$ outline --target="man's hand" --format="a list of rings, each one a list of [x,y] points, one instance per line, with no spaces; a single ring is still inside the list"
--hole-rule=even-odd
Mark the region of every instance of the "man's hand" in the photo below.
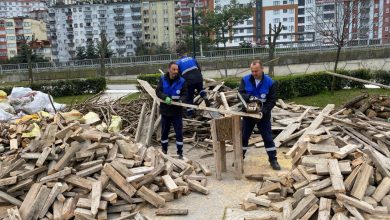
[[[167,104],[170,105],[172,101],[173,100],[169,97],[166,97],[164,101],[166,105]]]

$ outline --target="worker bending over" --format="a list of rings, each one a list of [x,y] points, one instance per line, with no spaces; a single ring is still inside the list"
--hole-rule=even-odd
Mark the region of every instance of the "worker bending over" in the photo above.
[[[271,120],[271,111],[276,104],[275,83],[268,75],[264,74],[262,64],[260,60],[253,60],[250,66],[251,73],[243,77],[239,88],[239,92],[245,101],[252,106],[258,102],[260,108],[256,108],[264,115],[261,120],[248,117],[243,117],[242,130],[242,135],[243,155],[245,159],[245,154],[248,148],[248,141],[256,124],[263,139],[266,151],[268,155],[270,164],[274,170],[279,170],[281,169],[276,156],[277,154],[275,145],[272,137]]]
[[[168,135],[172,123],[176,136],[176,140],[177,152],[179,159],[183,159],[183,134],[182,107],[173,105],[170,105],[172,101],[182,102],[186,101],[187,97],[187,91],[186,82],[184,78],[179,75],[178,70],[178,66],[175,62],[171,62],[168,67],[168,71],[165,75],[161,76],[156,89],[156,95],[165,102],[160,104],[161,123],[162,125],[161,135],[161,139],[162,151],[167,155],[168,147]]]

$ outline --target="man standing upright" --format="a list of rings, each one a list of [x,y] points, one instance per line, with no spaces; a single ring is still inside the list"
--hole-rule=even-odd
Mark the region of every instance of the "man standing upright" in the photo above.
[[[268,155],[270,164],[274,170],[279,170],[281,169],[276,156],[276,148],[272,137],[271,120],[271,111],[276,104],[275,83],[268,75],[264,74],[262,64],[260,60],[253,60],[250,66],[251,73],[243,77],[239,88],[239,92],[246,102],[258,102],[263,106],[259,109],[264,116],[260,120],[247,117],[243,117],[242,134],[243,154],[245,159],[245,154],[248,148],[248,141],[256,124],[263,139],[266,151]]]
[[[178,65],[174,62],[170,62],[168,67],[168,71],[165,75],[161,76],[156,89],[156,95],[165,102],[160,104],[161,123],[162,127],[161,132],[161,139],[162,151],[167,155],[168,147],[168,137],[171,125],[172,124],[176,135],[176,139],[177,153],[179,155],[179,159],[183,159],[183,136],[182,107],[178,106],[171,105],[171,101],[185,101],[187,98],[187,89],[185,79],[178,74]]]
[[[176,63],[178,66],[180,75],[186,80],[188,88],[188,96],[186,102],[188,104],[193,104],[195,94],[195,90],[204,100],[207,106],[211,105],[210,104],[206,93],[203,89],[203,78],[200,67],[196,59],[187,56],[187,50],[184,46],[180,46],[177,51],[180,57],[180,58]],[[193,113],[193,109],[187,108],[187,115],[191,117]]]

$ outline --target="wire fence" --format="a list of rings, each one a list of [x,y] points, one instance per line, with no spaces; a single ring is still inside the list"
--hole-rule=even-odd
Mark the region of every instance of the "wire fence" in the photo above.
[[[252,57],[264,58],[268,56],[268,48],[255,47],[253,48],[248,48],[221,50],[206,51],[196,54],[196,57],[199,62],[206,61],[213,61],[224,60],[226,55],[227,60]],[[179,58],[177,54],[162,54],[158,55],[135,56],[104,59],[107,68],[112,68],[138,66],[153,64],[164,64]],[[74,60],[63,62],[51,62],[33,63],[32,66],[33,72],[49,72],[70,71],[84,69],[95,69],[100,68],[101,59],[86,59],[84,60]],[[314,43],[310,44],[307,43],[303,44],[286,46],[280,45],[275,49],[275,55],[281,56],[286,55],[303,54],[301,53],[310,54],[328,52],[332,52],[337,50],[336,46]],[[390,48],[390,42],[388,41],[379,44],[374,43],[372,44],[343,47],[342,52],[348,52],[357,50],[362,51],[366,50]],[[10,64],[0,65],[0,74],[13,73],[24,73],[28,72],[28,63],[22,63],[20,64]]]

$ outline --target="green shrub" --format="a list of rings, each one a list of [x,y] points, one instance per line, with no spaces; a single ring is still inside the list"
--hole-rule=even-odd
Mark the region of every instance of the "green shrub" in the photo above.
[[[157,73],[153,74],[141,74],[137,76],[137,79],[143,80],[148,82],[149,84],[153,85],[157,85],[158,82],[160,77],[161,77],[161,74],[160,73]]]
[[[380,83],[386,85],[390,85],[390,71],[380,70],[378,70],[373,72],[373,77],[377,83]]]
[[[357,69],[359,70],[355,70],[349,71],[349,76],[357,78],[366,80],[370,80],[371,78],[370,70],[368,69]],[[348,86],[351,88],[356,88],[360,89],[364,88],[364,83],[359,82],[351,80],[348,80]]]
[[[34,90],[43,92],[48,93],[54,97],[69,96],[79,95],[86,94],[95,94],[100,92],[106,89],[106,79],[102,77],[100,78],[81,79],[67,80],[61,80],[57,81],[47,82],[34,83],[30,88]],[[13,88],[11,87],[0,88],[9,94],[10,94]]]

